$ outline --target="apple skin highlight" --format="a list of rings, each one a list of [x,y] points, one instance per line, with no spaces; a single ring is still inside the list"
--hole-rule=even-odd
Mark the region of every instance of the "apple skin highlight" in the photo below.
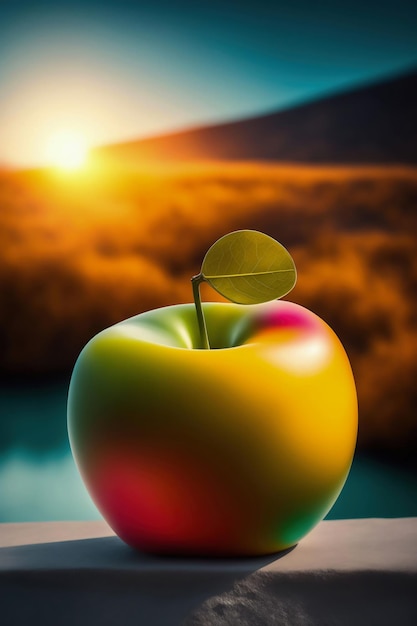
[[[295,545],[328,513],[343,487],[353,459],[357,433],[357,401],[353,375],[343,346],[328,325],[307,309],[284,300],[265,304],[246,306],[222,303],[203,303],[212,350],[198,350],[199,334],[194,305],[177,305],[143,313],[102,331],[87,344],[76,362],[70,385],[68,403],[68,429],[73,455],[91,497],[107,522],[125,542],[140,550],[162,554],[183,554],[245,556],[272,553]]]

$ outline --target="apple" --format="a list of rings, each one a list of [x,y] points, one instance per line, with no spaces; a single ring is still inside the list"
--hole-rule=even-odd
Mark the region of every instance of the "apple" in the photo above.
[[[79,356],[70,383],[68,406],[68,429],[73,454],[85,484],[102,515],[121,539],[140,550],[162,554],[233,555],[245,556],[272,553],[293,546],[326,515],[343,487],[352,461],[357,435],[357,404],[355,386],[348,358],[338,338],[326,323],[310,311],[289,301],[276,301],[248,306],[226,303],[204,303],[203,308],[212,350],[199,349],[200,339],[194,304],[171,306],[143,313],[102,331],[88,343]]]

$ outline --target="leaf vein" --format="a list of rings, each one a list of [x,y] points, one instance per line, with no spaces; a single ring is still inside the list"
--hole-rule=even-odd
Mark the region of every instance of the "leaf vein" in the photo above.
[[[294,269],[284,269],[280,270],[273,270],[257,272],[250,272],[234,274],[214,275],[203,275],[208,280],[220,279],[225,278],[243,277],[250,276],[257,276],[275,274],[283,273],[292,272],[294,273]]]

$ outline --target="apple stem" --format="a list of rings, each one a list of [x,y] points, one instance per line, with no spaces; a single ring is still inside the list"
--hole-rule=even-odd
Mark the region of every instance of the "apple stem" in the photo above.
[[[210,349],[209,341],[206,324],[203,312],[200,293],[200,285],[204,280],[203,276],[200,272],[200,274],[193,276],[191,280],[192,284],[194,300],[196,311],[198,324],[200,335],[200,347],[203,349]]]

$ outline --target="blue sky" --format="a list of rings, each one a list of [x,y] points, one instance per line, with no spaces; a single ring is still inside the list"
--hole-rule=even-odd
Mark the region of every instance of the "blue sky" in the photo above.
[[[417,3],[401,0],[394,2],[355,1],[351,2],[223,2],[151,1],[135,2],[67,2],[3,0],[0,7],[0,163],[33,164],[42,161],[44,144],[49,134],[68,127],[81,131],[91,145],[151,135],[188,126],[237,118],[281,108],[359,83],[401,71],[417,64]]]

